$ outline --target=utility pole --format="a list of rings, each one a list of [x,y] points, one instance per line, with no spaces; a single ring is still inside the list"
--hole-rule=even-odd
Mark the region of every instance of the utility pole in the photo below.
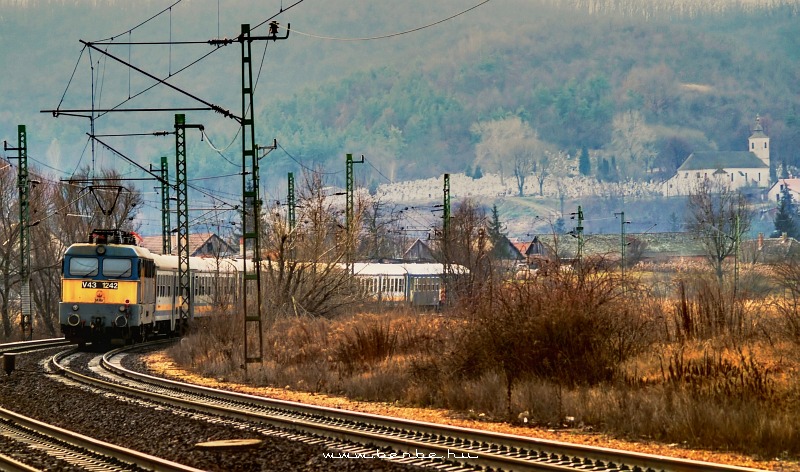
[[[178,310],[180,326],[180,333],[184,333],[189,323],[193,318],[193,307],[190,294],[192,289],[189,262],[188,213],[188,203],[185,132],[187,128],[205,129],[202,125],[192,124],[185,124],[185,114],[175,114],[176,151],[176,186],[177,208],[177,230],[178,274],[179,279],[178,290]]]
[[[352,154],[348,153],[346,156],[346,227],[347,249],[347,260],[348,272],[352,275],[354,268],[354,250],[353,246],[354,242],[353,238],[354,210],[354,178],[353,163],[364,163],[364,156],[362,155],[360,161],[354,161]]]
[[[171,230],[170,207],[169,193],[168,174],[168,160],[167,156],[161,156],[161,167],[158,169],[154,169],[151,164],[150,169],[151,173],[154,171],[160,171],[161,208],[162,236],[162,254],[166,255],[171,254]]]
[[[19,208],[20,248],[20,273],[21,287],[20,292],[22,317],[21,321],[22,337],[26,340],[32,339],[33,326],[32,321],[30,288],[30,201],[29,197],[30,185],[28,172],[27,151],[27,137],[25,125],[18,125],[18,138],[17,147],[10,147],[4,140],[4,150],[18,151],[18,158],[19,162],[18,173]]]
[[[296,209],[294,176],[292,172],[288,172],[287,193],[287,209],[288,239],[290,246],[289,256],[292,260],[296,260],[296,245],[297,239],[295,236],[294,231],[296,224]]]
[[[442,295],[444,295],[445,302],[449,298],[450,290],[449,284],[451,279],[451,274],[452,268],[450,263],[451,257],[450,252],[450,231],[451,209],[450,180],[450,173],[445,173],[443,177],[443,249],[444,256],[443,267],[443,290],[440,290],[440,304],[443,304]]]
[[[739,259],[740,237],[741,239],[740,230],[740,216],[738,213],[735,215],[734,228],[735,233],[734,236],[734,242],[735,246],[734,257],[735,255],[734,264],[734,279],[733,294],[734,302],[736,301],[738,289],[739,267]]]
[[[583,231],[584,231],[583,223],[584,217],[580,204],[576,213],[572,213],[572,218],[577,217],[578,223],[574,231],[574,234],[578,240],[577,259],[579,263],[582,258],[582,253],[584,241]]]
[[[443,237],[444,235],[445,245],[449,239],[450,231],[451,208],[450,187],[450,173],[444,173],[443,194],[444,198],[443,203]]]
[[[287,197],[287,205],[288,209],[287,214],[287,221],[290,233],[294,230],[296,223],[296,210],[295,191],[295,187],[294,176],[292,172],[288,172]]]
[[[621,221],[620,225],[621,243],[621,278],[624,292],[625,256],[625,250],[627,245],[625,233],[625,225],[631,222],[625,220],[625,213],[626,212],[622,211],[618,213],[614,213],[615,216],[619,216]]]
[[[246,376],[248,364],[262,362],[263,344],[262,321],[263,304],[261,274],[260,223],[261,203],[259,190],[260,180],[254,121],[254,89],[252,63],[252,42],[258,40],[273,41],[287,39],[289,35],[288,28],[285,36],[278,37],[278,23],[274,21],[269,24],[269,32],[267,36],[251,36],[250,24],[242,24],[239,39],[242,46],[241,56],[242,76],[242,190],[243,194],[242,217],[242,231],[244,267],[241,296],[244,321],[244,338],[243,342],[245,369]],[[251,354],[256,346],[251,346],[248,335],[251,331],[255,337],[257,347],[256,354]],[[252,250],[252,263],[249,267],[245,256],[248,250]],[[254,298],[251,291],[255,291]]]

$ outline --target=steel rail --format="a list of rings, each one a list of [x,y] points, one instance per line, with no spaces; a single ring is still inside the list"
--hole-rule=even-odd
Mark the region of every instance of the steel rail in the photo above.
[[[120,470],[120,462],[146,470],[161,472],[202,472],[202,470],[182,465],[153,456],[112,444],[103,442],[84,435],[61,428],[0,408],[0,425],[3,429],[12,428],[17,430],[22,429],[30,432],[27,436],[29,440],[41,444],[45,444],[49,449],[63,451],[69,455],[77,457],[76,461],[90,464],[107,463],[109,470]]]
[[[160,388],[175,390],[200,397],[192,401],[191,407],[212,414],[230,416],[333,438],[373,445],[426,458],[438,458],[445,462],[507,470],[614,470],[682,472],[753,472],[757,469],[582,445],[376,415],[316,406],[225,391],[158,378],[128,370],[112,363],[110,359],[130,348],[122,348],[105,354],[101,363],[104,368],[119,375]],[[109,388],[122,389],[132,395],[143,396],[186,409],[188,400],[177,398],[175,393],[143,392],[139,389],[84,376],[86,381]]]
[[[0,354],[24,352],[31,350],[41,349],[64,346],[70,343],[63,338],[54,338],[50,339],[29,341],[24,341],[0,344]]]

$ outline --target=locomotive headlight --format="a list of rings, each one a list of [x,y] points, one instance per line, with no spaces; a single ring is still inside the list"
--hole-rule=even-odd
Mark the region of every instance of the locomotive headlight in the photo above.
[[[126,310],[126,306],[124,305],[120,305],[119,307],[119,311],[122,312],[124,312]]]
[[[97,255],[101,255],[105,254],[106,250],[105,246],[99,245],[101,246],[97,246],[96,251]]]
[[[79,305],[77,304],[73,304],[72,306],[72,310],[74,311],[78,311],[79,307]]]

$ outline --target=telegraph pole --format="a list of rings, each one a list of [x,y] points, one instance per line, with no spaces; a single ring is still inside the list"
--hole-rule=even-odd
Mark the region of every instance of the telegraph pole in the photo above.
[[[449,297],[450,287],[448,286],[451,278],[451,272],[452,268],[450,262],[451,256],[449,252],[450,248],[450,230],[451,208],[450,181],[450,173],[445,173],[443,177],[443,230],[442,234],[443,238],[443,251],[444,255],[443,268],[444,276],[442,282],[444,290],[440,290],[440,303],[442,303],[442,295],[445,294],[445,302]]]
[[[346,220],[347,254],[347,260],[348,272],[352,274],[354,269],[353,227],[354,221],[354,178],[353,163],[364,163],[364,156],[362,155],[360,161],[354,161],[352,154],[348,153],[346,156]]]
[[[618,213],[614,213],[615,216],[619,216],[621,221],[620,225],[621,243],[621,278],[624,292],[624,285],[625,263],[625,251],[627,244],[625,234],[625,225],[631,222],[625,220],[625,213],[626,212],[622,211]]]
[[[263,349],[262,317],[263,307],[261,273],[260,226],[260,213],[261,201],[259,195],[260,180],[254,122],[254,89],[252,63],[252,42],[258,40],[273,41],[287,39],[289,35],[288,28],[285,36],[278,37],[278,23],[274,21],[269,24],[269,35],[260,37],[252,36],[249,24],[241,24],[241,34],[237,39],[242,45],[241,59],[242,73],[242,182],[243,195],[242,218],[244,268],[241,295],[244,320],[244,338],[243,342],[245,369],[249,363],[262,363]],[[247,334],[253,330],[257,346],[256,354],[250,354],[253,350]],[[249,248],[252,252],[252,263],[249,267],[245,255]],[[223,45],[228,40],[220,40]],[[256,297],[251,297],[254,289]],[[248,305],[255,303],[254,308]]]
[[[287,205],[288,209],[287,214],[287,221],[290,233],[294,230],[296,223],[296,212],[295,191],[295,187],[294,176],[292,172],[288,172],[287,197]]]
[[[445,245],[449,239],[450,231],[451,208],[450,187],[450,173],[444,173],[443,194],[444,198],[443,203],[443,235],[445,239]]]
[[[583,224],[584,216],[582,211],[582,207],[579,205],[576,213],[572,213],[574,219],[577,215],[578,225],[574,231],[575,234],[578,240],[577,259],[580,262],[582,258],[582,253],[584,242],[584,235],[583,233],[584,229]]]
[[[4,140],[4,150],[18,151],[18,158],[19,162],[18,173],[19,208],[20,248],[20,272],[21,288],[20,292],[22,317],[21,326],[23,339],[28,340],[32,339],[33,326],[32,322],[30,288],[30,201],[29,197],[30,185],[28,172],[27,151],[27,137],[25,125],[18,125],[18,138],[17,147],[10,147]]]
[[[176,145],[176,185],[177,207],[177,230],[178,274],[179,280],[178,291],[179,299],[178,310],[180,326],[180,332],[184,333],[189,323],[193,318],[193,307],[191,303],[191,277],[189,263],[188,212],[188,196],[187,187],[185,130],[189,128],[204,129],[203,125],[193,124],[185,124],[185,114],[175,114]]]
[[[739,252],[741,235],[740,232],[740,216],[737,212],[734,223],[735,229],[734,240],[735,248],[734,257],[735,255],[734,264],[734,282],[733,293],[734,303],[736,300],[738,288],[739,268]]]
[[[166,255],[171,254],[171,231],[170,208],[168,177],[168,160],[167,156],[161,156],[161,169],[153,169],[151,164],[150,169],[151,173],[156,170],[160,172],[161,193],[162,229],[162,254]]]

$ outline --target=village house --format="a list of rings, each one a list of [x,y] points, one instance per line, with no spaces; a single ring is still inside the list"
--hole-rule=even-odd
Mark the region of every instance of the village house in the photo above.
[[[751,187],[765,189],[770,186],[770,157],[769,138],[764,132],[759,115],[757,116],[755,125],[748,140],[748,147],[746,151],[705,151],[692,153],[678,169],[675,175],[664,183],[664,194],[668,196],[675,195],[687,195],[696,189],[704,180],[715,180],[733,190]]]

